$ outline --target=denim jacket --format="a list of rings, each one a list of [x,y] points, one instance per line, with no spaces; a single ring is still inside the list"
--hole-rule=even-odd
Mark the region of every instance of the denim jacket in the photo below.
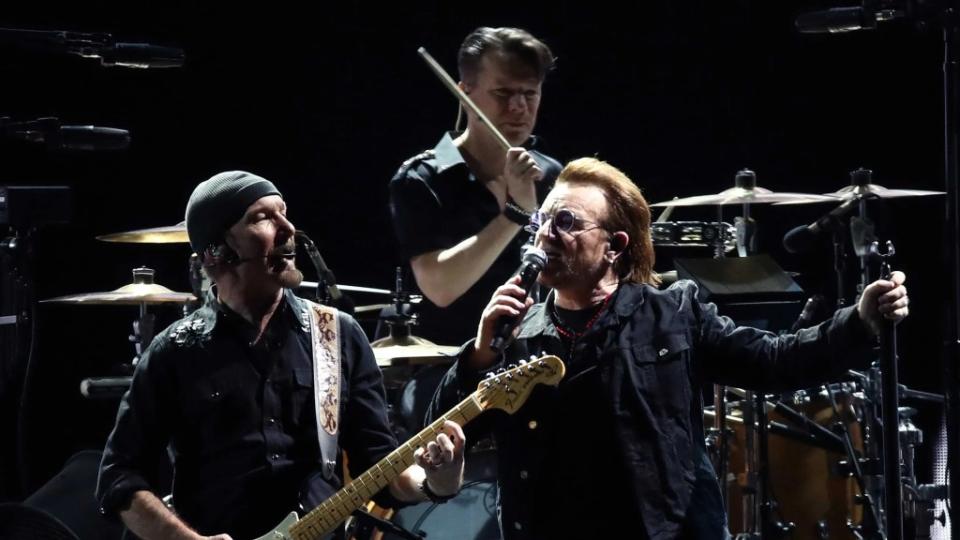
[[[490,371],[533,355],[555,354],[566,362],[567,374],[557,387],[537,387],[523,407],[512,416],[499,411],[486,414],[467,430],[468,441],[492,429],[499,457],[500,517],[505,539],[561,537],[574,538],[634,529],[640,538],[665,539],[689,537],[685,530],[692,493],[699,477],[696,467],[704,454],[702,384],[706,381],[758,390],[777,391],[811,386],[870,363],[874,339],[853,307],[840,310],[822,324],[787,336],[735,325],[729,318],[718,315],[716,306],[699,302],[695,283],[683,280],[663,291],[640,284],[621,284],[607,309],[583,336],[571,343],[560,336],[549,314],[553,299],[531,306],[513,343]],[[436,417],[475,389],[485,373],[470,370],[463,360],[474,345],[469,341],[437,390],[427,418]],[[719,525],[716,538],[724,538]]]

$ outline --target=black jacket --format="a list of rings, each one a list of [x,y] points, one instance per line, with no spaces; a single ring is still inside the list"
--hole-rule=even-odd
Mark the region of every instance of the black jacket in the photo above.
[[[565,361],[568,371],[558,387],[537,387],[522,409],[512,416],[496,411],[477,421],[467,438],[475,440],[481,431],[492,426],[499,455],[501,525],[506,539],[603,537],[619,530],[636,531],[635,538],[665,539],[686,538],[692,492],[705,476],[697,470],[705,455],[700,384],[705,381],[770,391],[807,387],[870,363],[873,338],[852,307],[838,311],[833,318],[816,327],[781,336],[747,327],[738,327],[728,318],[717,315],[716,305],[699,303],[695,283],[683,280],[663,292],[647,285],[623,284],[594,326],[572,345],[560,337],[549,313],[552,300],[532,306],[503,361],[512,362],[534,355],[555,354]],[[459,360],[450,370],[434,397],[428,417],[436,417],[474,389],[484,373],[472,372]],[[716,538],[722,538],[722,523],[717,523]]]
[[[135,490],[150,490],[163,497],[166,493],[155,471],[166,451],[174,463],[173,494],[177,513],[202,534],[228,533],[235,538],[257,537],[265,533],[300,504],[309,510],[342,486],[342,464],[338,461],[335,478],[328,482],[322,477],[315,408],[308,306],[288,290],[258,344],[250,346],[257,333],[254,327],[215,300],[158,334],[138,363],[130,390],[121,402],[115,427],[106,444],[96,493],[103,513],[113,514],[126,506]],[[381,375],[362,329],[348,315],[340,314],[341,379],[339,445],[349,452],[351,473],[357,476],[395,448],[397,443],[388,425]],[[384,490],[381,504],[395,503]]]

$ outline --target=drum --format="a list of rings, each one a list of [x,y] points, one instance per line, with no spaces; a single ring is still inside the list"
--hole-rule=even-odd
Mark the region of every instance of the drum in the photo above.
[[[792,538],[806,538],[855,539],[847,525],[848,518],[858,525],[862,518],[862,507],[854,502],[858,491],[855,480],[844,472],[837,464],[847,460],[847,455],[838,449],[828,449],[793,436],[781,428],[768,432],[768,462],[770,474],[770,494],[779,506],[773,515],[782,522],[795,524]],[[739,406],[731,402],[728,411],[727,427],[732,429],[733,435],[729,437],[729,462],[727,482],[729,529],[734,536],[744,532],[744,525],[749,508],[745,507],[747,480],[745,461],[745,434]],[[787,405],[822,426],[829,428],[837,421],[830,402],[825,393],[797,393],[798,398]],[[836,394],[839,410],[854,447],[859,452],[863,451],[862,431],[856,415],[854,393],[848,389]],[[770,410],[767,419],[782,426],[796,427],[796,433],[805,433],[804,429],[778,411]],[[712,412],[705,415],[705,426],[713,425]]]
[[[723,222],[678,221],[676,222],[655,222],[651,224],[651,234],[654,246],[661,247],[714,247],[717,243],[718,236],[722,234],[726,252],[736,248],[736,230],[733,225]]]

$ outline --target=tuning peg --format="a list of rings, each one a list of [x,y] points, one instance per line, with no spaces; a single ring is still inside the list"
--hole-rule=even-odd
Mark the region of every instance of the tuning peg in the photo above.
[[[485,380],[490,380],[492,379],[497,375],[493,372],[489,372],[485,374],[484,377]]]
[[[517,364],[514,364],[512,363],[507,366],[507,370],[511,370],[517,367]]]

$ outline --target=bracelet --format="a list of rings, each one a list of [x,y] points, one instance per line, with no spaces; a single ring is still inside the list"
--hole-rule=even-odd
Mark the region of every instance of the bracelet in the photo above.
[[[529,224],[532,213],[525,210],[516,203],[512,198],[508,196],[502,214],[511,221],[521,226],[525,226]]]
[[[438,504],[444,503],[455,497],[456,493],[448,495],[438,495],[429,487],[428,480],[425,478],[419,487],[421,492],[432,502]]]

